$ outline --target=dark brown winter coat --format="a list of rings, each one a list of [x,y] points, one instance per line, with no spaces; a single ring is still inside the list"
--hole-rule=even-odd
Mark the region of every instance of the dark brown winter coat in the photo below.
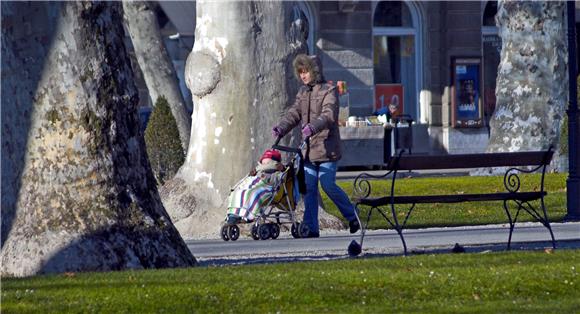
[[[299,79],[298,68],[305,68],[310,72],[313,83],[311,84],[302,86],[297,93],[295,102],[291,108],[287,111],[278,124],[284,136],[297,125],[301,128],[309,122],[314,128],[314,133],[310,138],[304,154],[310,162],[338,161],[341,157],[341,146],[338,122],[339,105],[336,87],[325,82],[322,72],[322,65],[319,58],[316,56],[299,55],[294,62],[294,69],[296,75]]]

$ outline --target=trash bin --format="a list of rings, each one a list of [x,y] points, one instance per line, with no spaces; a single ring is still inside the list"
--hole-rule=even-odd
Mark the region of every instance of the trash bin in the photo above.
[[[401,114],[392,119],[393,128],[385,128],[384,145],[384,163],[387,164],[392,156],[399,153],[401,150],[405,150],[408,154],[412,153],[413,140],[412,131],[412,123],[414,121],[410,115]]]

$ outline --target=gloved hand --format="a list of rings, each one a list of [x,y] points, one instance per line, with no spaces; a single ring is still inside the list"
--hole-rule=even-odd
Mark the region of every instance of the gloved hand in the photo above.
[[[310,136],[313,135],[314,131],[314,127],[309,123],[305,125],[304,126],[302,129],[302,133],[305,138]]]
[[[281,137],[282,133],[282,131],[280,127],[276,126],[275,125],[272,129],[272,137],[276,138],[276,139],[280,137]]]

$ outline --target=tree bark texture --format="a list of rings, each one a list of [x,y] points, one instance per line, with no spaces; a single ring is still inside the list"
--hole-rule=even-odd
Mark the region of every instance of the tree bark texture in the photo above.
[[[290,35],[293,3],[264,1],[248,2],[205,2],[197,2],[196,41],[186,63],[186,82],[192,93],[195,106],[192,119],[196,132],[192,134],[186,160],[175,179],[164,186],[161,191],[163,202],[181,234],[188,237],[204,234],[218,235],[220,221],[224,219],[226,211],[225,202],[231,187],[254,167],[263,151],[273,145],[271,129],[287,106],[293,102],[298,86],[292,70],[292,62],[296,54],[303,51],[297,50]],[[297,144],[295,137],[286,143]]]
[[[41,73],[44,67],[44,62],[48,54],[49,44],[53,39],[55,28],[54,17],[58,12],[55,7],[47,2],[1,2],[2,24],[1,49],[1,96],[2,148],[1,159],[2,170],[1,217],[1,239],[3,247],[13,222],[16,211],[17,196],[21,188],[20,180],[24,166],[28,136],[31,121],[30,117],[33,109],[34,92],[39,82]],[[26,22],[27,16],[34,18],[35,23]]]
[[[19,191],[16,202],[15,218],[1,252],[2,276],[26,276],[49,272],[114,270],[130,268],[177,267],[195,265],[195,260],[172,224],[161,203],[146,155],[137,112],[137,94],[123,41],[122,14],[121,4],[112,2],[51,2],[57,11],[52,22],[56,27],[53,41],[45,44],[50,48],[36,88],[10,92],[16,96],[34,93],[29,114],[30,120]],[[15,11],[9,13],[24,18],[5,30],[3,21],[3,58],[16,59],[6,61],[7,68],[2,67],[3,79],[19,81],[21,73],[33,70],[23,63],[23,68],[14,68],[33,45],[19,49],[18,44],[4,45],[4,41],[22,41],[22,26],[35,24],[34,15]],[[11,102],[3,111],[10,111],[18,102]],[[14,75],[5,78],[5,71]],[[17,4],[13,8],[24,8]],[[28,89],[33,85],[22,85]]]
[[[183,96],[179,88],[179,84],[175,69],[164,45],[163,39],[160,33],[156,16],[151,3],[143,1],[123,1],[123,5],[125,22],[131,38],[139,66],[142,72],[153,104],[155,104],[159,96],[163,96],[167,99],[177,124],[183,149],[187,149],[189,142],[191,130],[191,118],[188,114]]]
[[[557,148],[561,125],[567,100],[568,81],[567,76],[567,58],[565,2],[553,1],[500,1],[496,18],[502,40],[501,60],[498,70],[496,93],[497,102],[496,109],[490,121],[491,131],[487,152],[522,151],[546,149],[552,145]]]

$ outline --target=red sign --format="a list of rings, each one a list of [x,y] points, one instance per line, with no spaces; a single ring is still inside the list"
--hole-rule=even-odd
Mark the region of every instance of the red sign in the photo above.
[[[378,111],[383,108],[388,109],[392,116],[396,116],[404,113],[403,84],[375,84],[375,99],[374,112]]]

